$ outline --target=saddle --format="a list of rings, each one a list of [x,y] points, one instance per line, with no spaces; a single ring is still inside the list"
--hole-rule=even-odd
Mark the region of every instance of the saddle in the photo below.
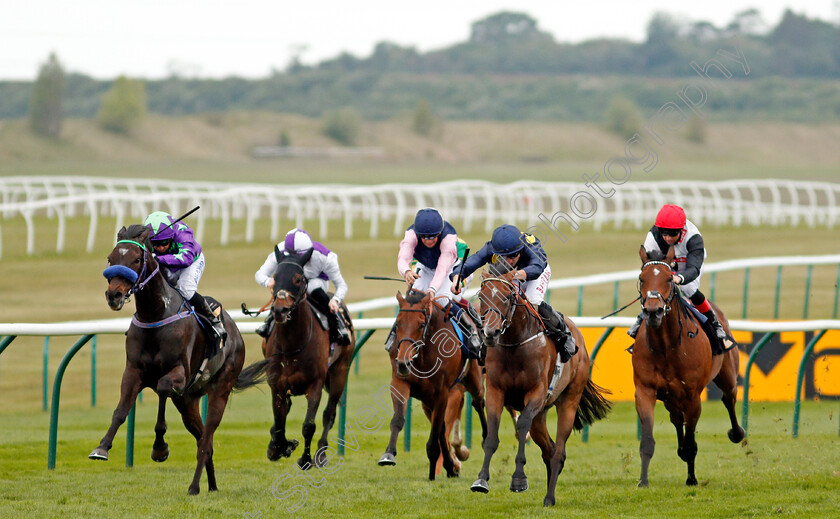
[[[713,356],[722,354],[728,351],[737,345],[732,337],[728,335],[723,341],[717,337],[715,330],[708,318],[693,306],[687,299],[683,298],[682,303],[694,316],[700,324],[702,329],[706,334],[711,346]]]
[[[210,357],[204,357],[201,364],[185,387],[184,393],[201,388],[208,383],[224,364],[229,352],[228,342],[226,340],[216,351],[214,355]],[[207,343],[215,339],[215,335],[212,330],[212,325],[202,316],[195,312],[195,317],[203,331]],[[211,297],[205,296],[205,299],[216,317],[220,319],[224,326],[225,320],[221,303]]]
[[[327,316],[322,312],[307,298],[307,303],[323,330],[327,331],[329,334],[329,321]],[[337,345],[334,341],[330,341],[330,353],[328,362],[328,366],[332,366],[332,365],[342,352],[343,347]],[[337,316],[337,318],[343,318],[347,321],[346,317],[342,309],[342,316]]]

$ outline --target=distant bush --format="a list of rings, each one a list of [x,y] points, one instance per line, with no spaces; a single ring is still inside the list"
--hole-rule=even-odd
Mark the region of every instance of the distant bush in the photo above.
[[[343,108],[341,109],[328,112],[324,115],[322,132],[323,134],[341,144],[348,146],[356,144],[361,133],[363,125],[363,120],[358,111],[352,108]]]
[[[442,120],[434,113],[429,104],[425,99],[420,99],[415,106],[412,116],[412,131],[419,135],[426,137],[434,137],[439,136],[442,128]]]
[[[40,67],[39,73],[32,92],[29,109],[30,126],[33,132],[40,135],[53,138],[59,138],[63,121],[62,100],[64,81],[64,72],[55,54],[51,54],[47,62]]]
[[[617,134],[623,138],[628,139],[638,132],[644,123],[639,109],[635,103],[625,97],[617,96],[612,99],[606,113],[607,126],[608,130]]]
[[[707,127],[706,120],[700,117],[695,114],[690,117],[686,123],[684,131],[685,137],[688,141],[700,144],[705,144],[707,137]]]
[[[104,130],[116,133],[127,134],[146,114],[146,97],[144,83],[139,80],[133,80],[120,75],[116,80],[111,88],[103,97],[101,107],[97,116],[100,125]]]

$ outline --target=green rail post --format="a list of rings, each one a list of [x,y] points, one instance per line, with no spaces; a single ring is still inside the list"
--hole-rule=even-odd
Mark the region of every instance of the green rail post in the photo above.
[[[355,355],[355,351],[354,353],[354,358],[353,363],[354,369],[354,373],[357,377],[359,375],[359,371],[360,369],[359,365],[360,361],[359,357]],[[363,317],[363,312],[359,312],[357,318],[360,319]]]
[[[135,418],[136,416],[136,400],[127,418],[126,454],[126,468],[133,468],[134,452]]]
[[[797,376],[795,400],[794,403],[794,413],[792,431],[792,437],[797,439],[798,435],[800,410],[800,405],[802,385],[804,378],[805,365],[816,344],[825,334],[828,330],[822,330],[813,337],[806,347],[800,362]]]
[[[63,376],[70,361],[73,357],[81,348],[85,344],[93,337],[93,334],[87,334],[80,338],[67,352],[59,365],[54,381],[52,396],[52,403],[50,413],[49,440],[48,445],[48,469],[53,470],[55,466],[57,438],[58,417],[61,386]]]
[[[208,397],[206,394],[202,396],[201,403],[201,413],[202,423],[206,425],[206,419],[208,411],[208,407],[209,403],[208,401]]]
[[[337,451],[339,455],[344,456],[344,442],[346,426],[346,414],[347,392],[347,384],[349,380],[345,382],[345,387],[339,402],[339,409],[338,440]],[[355,360],[359,353],[361,348],[375,331],[376,330],[368,330],[358,339],[354,348],[353,357],[351,361]]]
[[[91,407],[96,407],[96,390],[97,384],[96,380],[97,368],[96,364],[97,354],[97,335],[94,335],[91,342],[92,357],[91,358]]]
[[[465,398],[465,444],[468,449],[472,448],[472,423],[473,419],[472,398],[471,394],[467,392]]]
[[[744,271],[743,297],[743,303],[742,318],[745,319],[747,318],[748,298],[749,274],[750,270],[748,266]]]
[[[612,308],[614,309],[619,308],[619,296],[620,290],[619,285],[620,281],[616,281],[614,287],[614,300]]]
[[[779,314],[780,294],[782,270],[782,266],[780,264],[777,268],[776,286],[775,290],[774,305],[774,311],[773,318],[778,319]]]
[[[578,290],[578,305],[577,314],[578,316],[582,315],[583,303],[584,291],[584,287],[585,286],[581,285]]]
[[[742,420],[742,426],[746,435],[748,431],[749,397],[749,388],[751,368],[758,354],[771,339],[775,334],[777,332],[769,332],[762,337],[751,351],[746,365],[743,383]]]
[[[405,425],[403,433],[404,435],[404,452],[410,452],[411,444],[411,425],[412,405],[412,401],[410,395],[406,406],[405,417]]]
[[[803,319],[808,319],[809,307],[810,293],[812,277],[813,265],[808,265],[806,279],[806,287],[804,304],[803,311]]]
[[[1,354],[17,336],[11,335],[4,337],[2,341],[0,341],[0,354]]]
[[[608,327],[604,332],[594,346],[591,355],[591,359],[590,370],[589,374],[591,379],[592,370],[594,366],[595,359],[599,351],[606,340],[613,331],[615,327]],[[582,431],[582,442],[584,443],[588,442],[588,432],[589,428],[588,425],[585,425]],[[613,307],[617,307],[617,304]]]
[[[835,284],[835,292],[833,314],[833,318],[836,319],[838,318],[838,302],[840,302],[840,264],[838,264],[837,278]]]
[[[49,335],[44,337],[43,352],[43,359],[42,363],[43,365],[42,388],[42,410],[47,412],[48,408],[48,368],[49,346],[50,339]]]
[[[716,272],[712,272],[710,275],[710,288],[709,297],[710,301],[715,299],[716,284]]]

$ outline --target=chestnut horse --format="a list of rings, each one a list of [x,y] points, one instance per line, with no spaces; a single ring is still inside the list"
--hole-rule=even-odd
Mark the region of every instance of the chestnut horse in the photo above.
[[[266,456],[273,461],[290,456],[298,444],[298,440],[286,438],[286,421],[291,405],[291,396],[306,395],[307,409],[302,429],[305,444],[303,453],[297,461],[297,466],[306,471],[312,466],[311,443],[316,429],[315,418],[324,391],[328,392],[328,401],[323,413],[323,429],[315,456],[315,464],[321,468],[329,462],[326,450],[328,434],[335,421],[337,405],[345,387],[354,350],[355,336],[349,317],[346,318],[350,335],[350,344],[345,346],[336,345],[331,353],[329,331],[322,328],[307,301],[307,281],[302,268],[310,259],[313,248],[302,255],[288,254],[280,261],[274,276],[275,282],[271,309],[275,318],[275,324],[263,347],[268,366],[266,371],[272,392],[274,423],[270,430],[271,437]],[[341,310],[348,316],[346,306],[342,303]]]
[[[612,404],[603,397],[604,390],[590,381],[590,361],[581,333],[568,317],[566,322],[580,349],[566,364],[560,364],[554,343],[545,335],[541,318],[512,279],[513,271],[507,272],[502,261],[490,265],[489,275],[484,275],[479,294],[488,350],[486,359],[488,436],[484,443],[484,462],[477,479],[470,488],[476,492],[489,493],[490,461],[498,446],[500,417],[505,407],[510,406],[521,413],[517,420],[518,446],[515,471],[510,486],[512,492],[526,491],[529,485],[524,471],[526,438],[528,431],[541,450],[548,476],[547,492],[544,498],[544,506],[553,506],[555,502],[555,487],[566,460],[566,443],[572,429],[579,430],[606,416]],[[547,411],[553,407],[557,410],[556,444],[551,438],[546,425]]]
[[[147,228],[141,225],[132,225],[119,231],[117,244],[108,257],[109,266],[104,273],[109,282],[106,297],[109,307],[116,311],[120,310],[131,295],[135,297],[136,313],[126,334],[126,366],[122,378],[120,401],[113,414],[111,426],[89,458],[96,460],[107,460],[114,436],[133,406],[138,393],[145,387],[153,388],[159,396],[158,418],[155,427],[156,438],[152,450],[152,460],[162,463],[169,457],[169,448],[163,437],[167,429],[165,418],[166,399],[170,397],[181,415],[185,427],[197,440],[197,464],[193,480],[188,490],[189,494],[198,494],[201,472],[206,468],[209,490],[217,491],[213,459],[213,435],[219,425],[232,389],[244,389],[261,382],[265,366],[256,364],[242,370],[245,354],[243,340],[234,322],[224,310],[221,316],[228,336],[223,346],[224,360],[217,372],[208,379],[192,380],[203,360],[206,346],[204,333],[180,294],[166,282],[152,253]],[[202,421],[199,409],[200,398],[206,394],[208,398],[206,425]]]
[[[378,462],[380,466],[395,465],[397,436],[405,424],[405,410],[410,396],[420,400],[424,411],[431,424],[430,436],[425,447],[429,461],[429,479],[434,481],[437,461],[442,456],[442,463],[448,477],[459,477],[460,465],[450,449],[448,438],[456,417],[460,416],[464,393],[456,387],[461,376],[465,389],[473,396],[472,405],[478,413],[482,428],[482,438],[486,437],[487,426],[484,409],[484,390],[481,372],[476,360],[467,358],[463,354],[458,336],[447,316],[450,302],[444,307],[433,301],[431,295],[418,291],[411,291],[406,299],[398,292],[399,313],[396,318],[396,340],[390,351],[392,378],[390,389],[395,412],[390,423],[391,435],[385,452]],[[465,448],[458,448],[462,458],[466,458]]]
[[[659,251],[648,253],[643,246],[639,251],[642,262],[639,288],[644,320],[637,334],[632,355],[636,407],[641,426],[640,458],[641,466],[640,487],[648,487],[648,467],[654,452],[655,442],[653,436],[654,407],[657,399],[663,401],[676,430],[678,445],[677,454],[687,465],[688,476],[685,485],[697,485],[695,474],[695,460],[697,449],[695,430],[701,411],[701,393],[711,380],[723,391],[722,400],[728,412],[732,428],[727,433],[733,443],[739,443],[745,436],[743,428],[738,425],[735,413],[739,367],[739,352],[735,347],[719,355],[713,356],[709,339],[681,296],[672,279],[673,246],[663,259]],[[716,305],[711,303],[722,325],[729,334],[729,322]]]

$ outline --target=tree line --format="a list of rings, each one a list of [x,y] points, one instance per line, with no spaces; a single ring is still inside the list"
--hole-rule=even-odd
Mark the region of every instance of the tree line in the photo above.
[[[473,23],[468,41],[426,53],[385,41],[376,45],[370,56],[362,58],[344,54],[308,67],[294,58],[287,68],[262,79],[193,79],[174,75],[162,80],[128,80],[102,81],[71,72],[56,78],[57,61],[50,63],[45,77],[61,84],[61,112],[68,117],[101,117],[106,95],[122,81],[135,81],[120,98],[140,98],[150,112],[179,115],[236,110],[264,110],[296,113],[316,117],[350,106],[366,119],[385,119],[412,112],[420,101],[439,118],[460,119],[601,121],[615,97],[627,98],[642,110],[656,110],[694,72],[688,63],[707,59],[736,38],[750,64],[750,78],[709,87],[708,117],[723,119],[758,119],[824,121],[840,117],[840,27],[787,10],[776,27],[767,27],[757,9],[737,13],[731,22],[720,28],[706,21],[682,21],[664,13],[656,13],[648,23],[646,40],[640,43],[616,39],[599,39],[576,44],[559,43],[526,13],[500,12]],[[41,74],[36,82],[0,82],[0,118],[31,117],[38,100],[48,98]]]

